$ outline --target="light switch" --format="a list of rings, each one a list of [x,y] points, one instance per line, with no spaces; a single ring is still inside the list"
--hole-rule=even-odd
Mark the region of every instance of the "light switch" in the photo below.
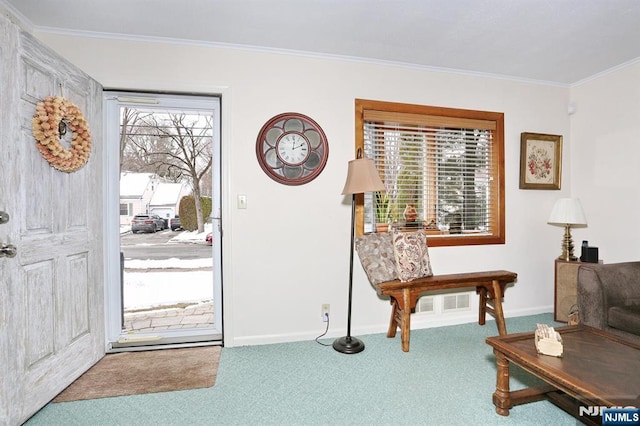
[[[247,207],[247,196],[243,194],[239,194],[237,199],[237,203],[238,209],[246,209]]]

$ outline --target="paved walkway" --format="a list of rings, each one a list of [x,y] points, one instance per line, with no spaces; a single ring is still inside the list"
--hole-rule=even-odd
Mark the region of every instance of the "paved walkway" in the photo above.
[[[151,331],[209,327],[213,324],[213,301],[192,304],[186,307],[176,307],[140,312],[125,312],[124,317],[124,327],[125,331]]]

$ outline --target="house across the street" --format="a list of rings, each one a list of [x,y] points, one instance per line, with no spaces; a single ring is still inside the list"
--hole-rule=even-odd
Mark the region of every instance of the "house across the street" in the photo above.
[[[167,222],[178,214],[180,201],[182,197],[189,194],[189,188],[183,183],[160,183],[156,186],[149,204],[149,212],[153,214],[157,214]]]
[[[120,225],[128,225],[136,214],[142,214],[147,213],[156,214],[167,221],[171,218],[178,214],[179,204],[182,197],[189,194],[189,189],[187,185],[183,183],[176,183],[162,182],[162,179],[154,173],[145,173],[123,172],[120,178]]]

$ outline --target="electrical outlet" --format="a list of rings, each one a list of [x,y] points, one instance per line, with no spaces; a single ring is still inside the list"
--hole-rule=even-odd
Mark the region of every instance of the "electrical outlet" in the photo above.
[[[328,322],[329,318],[330,306],[330,304],[322,304],[321,309],[321,317],[323,322]]]

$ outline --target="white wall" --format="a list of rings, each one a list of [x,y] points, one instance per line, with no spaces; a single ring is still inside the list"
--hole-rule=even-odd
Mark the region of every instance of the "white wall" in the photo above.
[[[345,179],[348,161],[354,157],[354,98],[359,98],[505,112],[507,241],[506,245],[432,248],[430,252],[435,273],[446,273],[506,269],[519,273],[518,284],[507,290],[504,307],[507,317],[552,311],[553,301],[553,259],[560,254],[562,230],[545,223],[556,198],[570,195],[569,165],[571,149],[568,88],[482,77],[351,61],[211,47],[84,38],[39,33],[39,38],[109,88],[223,93],[224,227],[224,300],[225,342],[227,346],[311,339],[325,330],[320,318],[320,304],[331,303],[331,337],[345,334],[347,297],[350,214],[350,200],[340,195]],[[262,124],[274,115],[289,111],[301,112],[315,119],[324,129],[331,145],[328,163],[322,174],[309,184],[297,187],[279,185],[262,173],[255,157],[255,139]],[[559,191],[518,190],[520,132],[561,134],[565,137],[563,189]],[[352,333],[356,335],[386,331],[390,308],[388,301],[377,297],[356,260]],[[476,320],[477,305],[474,300],[474,312],[440,319],[414,316],[412,328]],[[236,195],[247,194],[248,209],[236,210]],[[593,206],[586,204],[587,214],[593,214]]]
[[[583,239],[589,241],[590,245],[599,247],[600,258],[606,263],[640,260],[640,230],[636,223],[640,209],[640,61],[574,87],[571,91],[571,100],[576,106],[576,113],[571,116],[572,145],[572,194],[581,199],[589,227],[574,231],[574,240],[579,244]]]

